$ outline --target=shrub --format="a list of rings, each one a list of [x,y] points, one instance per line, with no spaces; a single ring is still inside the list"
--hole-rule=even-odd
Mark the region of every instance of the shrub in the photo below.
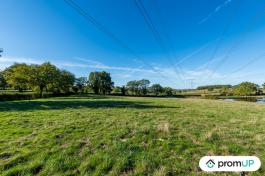
[[[40,98],[45,98],[59,96],[64,96],[72,94],[70,93],[65,94],[59,93],[61,94],[44,93],[42,96],[38,93],[31,92],[29,93],[0,93],[0,101],[5,101],[22,100],[28,100]]]

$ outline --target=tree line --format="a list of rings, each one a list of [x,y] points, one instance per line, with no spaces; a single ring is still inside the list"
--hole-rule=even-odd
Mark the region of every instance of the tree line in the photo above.
[[[48,62],[39,65],[37,64],[32,64],[30,65],[22,63],[23,64],[16,63],[7,68],[0,73],[0,85],[1,89],[12,88],[21,92],[26,90],[30,90],[38,92],[42,95],[44,91],[56,93],[65,92],[69,92],[71,87],[74,85],[75,79],[75,75],[68,71],[60,69]]]
[[[204,86],[200,86],[196,88],[199,90],[203,90],[207,89],[207,90],[211,91],[215,89],[219,89],[232,88],[232,85],[208,85]]]
[[[113,89],[112,93],[116,94],[127,95],[139,95],[137,96],[153,95],[157,96],[160,95],[166,95],[168,96],[173,95],[174,91],[175,92],[177,91],[169,87],[163,87],[159,84],[154,84],[150,85],[150,81],[146,79],[142,79],[140,80],[134,80],[127,82],[127,84],[123,86],[117,86]]]
[[[67,93],[71,92],[78,93],[84,93],[107,94],[134,95],[148,95],[146,94],[157,95],[163,94],[168,95],[172,95],[174,90],[169,87],[163,87],[159,84],[154,84],[150,87],[150,81],[146,79],[129,81],[126,85],[122,86],[114,86],[110,73],[103,71],[99,72],[99,71],[92,72],[86,77],[82,77],[76,78],[74,74],[66,70],[57,68],[57,67],[49,62],[46,62],[42,64],[34,64],[16,63],[10,66],[4,70],[0,72],[0,89],[4,90],[7,89],[11,89],[16,90],[20,92],[27,91],[32,91],[37,92],[41,95],[43,95],[43,92],[50,92],[55,94],[62,93]]]
[[[213,85],[201,86],[197,87],[197,90],[201,90],[214,91],[221,93],[223,95],[237,95],[241,96],[254,95],[259,95],[263,94],[263,89],[265,89],[265,82],[261,87],[258,85],[254,83],[250,82],[243,82],[241,83],[233,86],[231,85]]]
[[[110,73],[103,71],[99,72],[99,71],[92,72],[86,77],[82,77],[76,78],[74,74],[66,70],[57,68],[57,67],[49,62],[46,62],[42,64],[35,64],[15,63],[4,70],[0,72],[0,89],[12,89],[21,92],[29,90],[39,93],[42,97],[44,91],[55,94],[72,92],[77,93],[111,94],[124,95],[131,95],[144,96],[148,95],[157,96],[170,96],[178,94],[181,94],[181,91],[168,87],[164,87],[159,84],[152,84],[148,79],[135,80],[129,81],[126,85],[120,86],[114,86]],[[201,86],[196,89],[200,92],[205,90],[213,92],[217,91],[223,95],[255,95],[263,93],[261,89],[257,84],[249,82],[243,82],[235,86],[229,85],[213,85]],[[262,87],[265,87],[264,83]]]

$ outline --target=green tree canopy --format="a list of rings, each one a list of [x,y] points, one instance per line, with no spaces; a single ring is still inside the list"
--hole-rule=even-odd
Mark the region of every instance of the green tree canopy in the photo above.
[[[60,78],[60,70],[55,66],[48,62],[46,62],[40,65],[32,65],[32,72],[30,76],[30,82],[32,87],[37,89],[40,93],[40,95],[42,95],[44,89],[49,87],[49,88],[53,89],[58,85]]]
[[[123,96],[126,95],[127,90],[126,87],[127,86],[122,86],[121,89],[121,93]]]
[[[143,95],[146,95],[148,91],[147,90],[149,86],[150,82],[150,81],[146,79],[142,79],[142,80],[137,81],[137,83],[139,91],[138,92]]]
[[[66,93],[70,92],[70,90],[74,85],[76,79],[75,78],[74,74],[73,74],[70,72],[65,70],[61,70],[60,72],[59,79],[57,83],[59,83],[58,86],[59,91],[64,91],[62,92]]]
[[[7,83],[4,76],[4,73],[0,71],[0,88],[6,89],[5,88],[7,85]]]
[[[238,95],[242,95],[246,96],[247,95],[251,95],[256,94],[259,86],[256,84],[249,82],[243,82],[235,86],[234,87],[234,94]]]
[[[203,90],[207,89],[207,90],[211,91],[215,89],[219,89],[230,88],[233,86],[229,85],[207,85],[205,86],[201,86],[197,87],[197,90]]]
[[[134,94],[138,95],[143,94],[141,95],[146,95],[148,91],[147,92],[150,82],[150,81],[146,79],[142,79],[140,80],[136,80],[130,81],[126,84],[126,88],[131,92]]]
[[[163,87],[159,84],[153,84],[150,88],[150,92],[156,95],[157,97],[157,95],[162,93],[163,91]]]
[[[75,86],[77,89],[77,91],[82,92],[84,92],[84,88],[86,87],[88,81],[86,77],[80,77],[76,79],[75,82]]]
[[[30,86],[30,77],[32,74],[31,70],[31,66],[28,65],[23,63],[21,64],[16,63],[11,66],[5,69],[3,73],[5,79],[8,84],[14,88],[20,90],[18,91],[22,91],[29,88]]]
[[[139,86],[138,88],[139,85],[137,81],[138,80],[134,80],[127,82],[126,87],[128,90],[134,94],[138,94],[139,90]]]
[[[91,72],[89,76],[89,85],[93,90],[95,94],[103,93],[102,94],[110,93],[112,89],[114,84],[111,79],[110,73],[108,73],[104,71],[100,72]]]
[[[112,89],[112,93],[116,94],[120,94],[121,92],[121,87],[120,86],[116,86]]]
[[[172,96],[173,94],[173,89],[170,87],[165,87],[164,86],[163,91],[167,96]]]

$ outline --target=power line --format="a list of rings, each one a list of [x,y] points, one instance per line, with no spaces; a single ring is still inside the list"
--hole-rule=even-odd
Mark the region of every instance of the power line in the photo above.
[[[156,0],[151,1],[153,2],[152,4],[154,8],[155,11],[156,9],[156,14],[158,15],[158,19],[159,19],[161,23],[161,27],[166,26],[167,26],[165,20],[163,20],[164,18],[162,17],[162,13],[161,13],[157,4]],[[162,27],[164,35],[167,41],[167,43],[171,50],[174,50],[175,49],[175,45],[172,43],[171,38],[167,29],[168,28],[163,29]],[[176,55],[175,58],[177,58]]]
[[[159,19],[161,23],[161,26],[166,26],[166,23],[163,17],[161,12],[160,11],[157,3],[156,0],[151,1],[153,2],[152,4],[155,10],[156,10],[156,14],[157,14]],[[180,76],[183,77],[183,71],[179,62],[177,62],[175,61],[179,58],[178,57],[175,52],[173,52],[173,60],[174,64],[173,65],[174,69],[177,69],[176,72],[180,73]],[[172,41],[168,31],[165,27],[165,29],[162,28],[164,33],[164,35],[167,41],[167,43],[171,51],[172,51],[176,50],[174,49],[176,48]]]
[[[134,0],[135,4],[143,18],[144,18],[145,22],[147,25],[149,29],[153,35],[156,41],[160,46],[163,50],[166,50],[166,48],[164,44],[161,36],[155,27],[154,23],[152,22],[151,18],[148,13],[141,1],[142,0]]]
[[[167,48],[162,38],[163,38],[158,31],[155,26],[150,16],[145,7],[141,1],[142,0],[134,0],[136,6],[143,18],[149,29],[154,37],[156,41],[159,45],[163,51],[167,52],[167,54],[170,58],[170,55],[167,50]],[[179,75],[179,71],[174,68],[176,67],[173,67],[174,71],[179,77],[179,78],[183,81],[181,77]],[[172,61],[168,58],[169,62],[173,65]]]
[[[247,28],[246,31],[249,31],[254,24],[264,15],[265,10],[263,9],[262,11],[258,11],[251,19],[247,25],[246,28]],[[228,51],[224,57],[224,62],[223,60],[222,65],[229,57],[232,52],[234,52],[239,45],[242,44],[246,37],[246,34],[245,36],[241,38],[241,39],[238,43],[238,44],[233,45]],[[251,60],[246,64],[242,66],[241,66],[237,69],[230,73],[224,76],[226,77],[224,78],[228,78],[229,76],[230,75],[243,69],[249,65],[255,62],[255,59],[258,59],[259,61],[260,57],[264,55],[262,53],[262,55],[255,58]],[[220,64],[219,69],[221,66]]]
[[[231,75],[240,71],[251,65],[256,62],[265,57],[265,52],[262,53],[262,54],[250,60],[250,61],[236,69],[230,73],[224,76],[222,80],[226,79],[231,76]]]
[[[95,19],[92,15],[88,14],[88,12],[84,10],[76,3],[72,0],[64,0],[64,2],[70,6],[72,8],[79,14],[84,17],[87,21],[94,25],[97,29],[104,33],[120,46],[125,49],[129,52],[136,58],[140,60],[146,65],[150,67],[153,71],[159,73],[161,77],[166,78],[165,76],[151,65],[149,64],[143,59],[139,56],[127,45],[117,37],[110,31],[104,26]]]
[[[219,38],[211,56],[210,57],[210,61],[207,63],[211,63],[211,62],[215,57],[223,41],[223,36],[225,35],[232,24],[235,18],[237,13],[240,8],[241,4],[242,4],[243,0],[239,0],[238,6],[236,10],[230,15],[232,16],[228,18],[231,19],[227,22]],[[215,72],[215,71],[211,73],[210,74],[207,78],[208,80]],[[207,70],[209,68],[210,64],[207,64],[205,69]]]
[[[176,64],[180,64],[184,62],[188,59],[197,54],[209,46],[211,42],[209,42],[207,43],[196,50],[192,52],[192,53],[181,58]]]

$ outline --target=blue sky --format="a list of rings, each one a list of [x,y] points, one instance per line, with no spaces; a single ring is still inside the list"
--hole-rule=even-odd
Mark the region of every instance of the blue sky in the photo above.
[[[0,70],[15,62],[34,63],[41,63],[45,61],[50,61],[59,67],[71,71],[77,76],[87,76],[91,71],[104,70],[110,72],[116,85],[122,85],[131,80],[146,78],[153,83],[159,83],[165,86],[171,86],[175,88],[189,88],[207,84],[236,84],[242,81],[250,81],[262,84],[265,80],[265,47],[265,0],[174,0],[140,0],[161,40],[156,40],[156,34],[151,31],[136,5],[134,0],[72,0],[77,4],[133,51],[133,53],[119,44],[84,18],[62,0],[0,0],[0,47],[4,49],[3,56],[0,60]]]

